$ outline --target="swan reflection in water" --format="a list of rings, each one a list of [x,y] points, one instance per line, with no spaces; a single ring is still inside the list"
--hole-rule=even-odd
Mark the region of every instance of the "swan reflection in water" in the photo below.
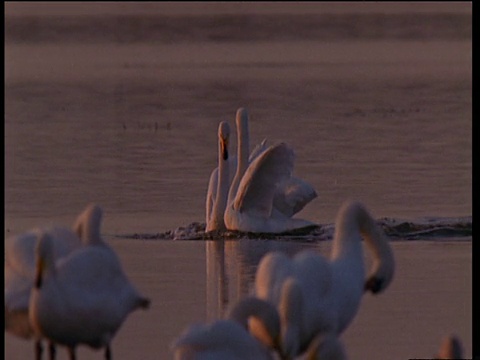
[[[256,269],[262,257],[270,251],[281,251],[289,255],[293,255],[302,250],[309,248],[317,249],[323,253],[328,253],[327,247],[330,242],[315,243],[281,240],[271,240],[246,238],[227,240],[219,239],[206,241],[206,307],[207,321],[212,321],[224,317],[229,307],[244,297],[252,294]]]

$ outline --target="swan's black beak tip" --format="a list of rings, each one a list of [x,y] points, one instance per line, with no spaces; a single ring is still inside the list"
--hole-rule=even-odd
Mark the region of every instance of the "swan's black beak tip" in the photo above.
[[[373,276],[372,275],[365,283],[364,287],[364,291],[370,291],[374,294],[376,294],[382,291],[384,282],[383,279]]]

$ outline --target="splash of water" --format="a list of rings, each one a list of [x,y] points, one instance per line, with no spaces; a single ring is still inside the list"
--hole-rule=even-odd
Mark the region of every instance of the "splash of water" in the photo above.
[[[235,231],[214,232],[205,232],[205,223],[194,222],[185,226],[176,228],[177,229],[155,234],[139,233],[115,235],[115,237],[145,240],[220,240],[245,238],[258,239],[273,239],[290,240],[308,242],[315,242],[333,239],[335,227],[334,224],[323,224],[311,226],[293,231],[279,234],[255,233],[247,233]],[[392,240],[435,240],[450,239],[471,240],[472,234],[472,216],[466,217],[447,218],[435,217],[429,217],[412,220],[397,219],[385,217],[377,220],[377,224],[383,229],[388,237]]]

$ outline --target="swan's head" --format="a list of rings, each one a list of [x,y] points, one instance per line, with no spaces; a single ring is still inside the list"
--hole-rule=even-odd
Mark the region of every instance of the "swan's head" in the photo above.
[[[36,261],[35,266],[36,266],[35,275],[35,282],[34,284],[37,289],[41,288],[46,271],[53,268],[54,264],[54,247],[53,242],[50,236],[47,232],[43,232],[39,234],[35,250]]]
[[[228,147],[230,132],[230,128],[228,122],[224,121],[222,121],[219,125],[218,133],[219,143],[221,151],[222,159],[224,160],[228,160]]]
[[[372,292],[374,294],[378,294],[384,291],[389,286],[393,279],[395,270],[395,263],[392,250],[384,234],[378,228],[378,237],[381,241],[373,251],[374,255],[374,259],[370,273],[364,284],[364,290]]]
[[[248,123],[248,112],[246,108],[242,107],[241,107],[237,109],[236,116],[236,122],[237,126],[240,125],[242,125]]]
[[[96,204],[93,203],[88,205],[82,213],[78,217],[75,223],[73,228],[78,237],[81,239],[84,244],[91,243],[97,243],[100,239],[100,229],[102,217],[103,215],[102,208]]]

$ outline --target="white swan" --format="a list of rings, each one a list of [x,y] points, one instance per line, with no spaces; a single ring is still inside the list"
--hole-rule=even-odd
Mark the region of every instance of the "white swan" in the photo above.
[[[292,218],[274,211],[273,202],[277,184],[289,178],[293,167],[293,152],[284,142],[269,147],[259,155],[249,164],[247,169],[241,178],[238,188],[236,184],[237,174],[235,177],[230,188],[229,201],[225,210],[224,219],[227,229],[247,232],[264,233],[280,233],[313,225],[310,221]]]
[[[227,186],[229,178],[229,158],[228,147],[230,131],[229,124],[223,120],[219,125],[218,132],[218,166],[211,176],[208,190],[206,208],[207,217],[206,222],[206,231],[220,230],[226,230],[223,216],[227,202],[228,190]]]
[[[176,339],[172,346],[176,360],[207,359],[211,360],[220,359],[225,360],[234,359],[238,360],[245,359],[272,359],[271,350],[279,349],[280,321],[274,305],[254,297],[247,297],[239,302],[227,315],[227,319],[218,320],[210,324],[199,324],[193,325],[186,329],[180,337]]]
[[[111,358],[110,342],[129,313],[138,308],[148,308],[149,300],[142,296],[131,284],[124,273],[117,255],[100,237],[101,208],[92,204],[86,210],[79,230],[86,241],[87,245],[77,249],[56,263],[53,255],[54,245],[49,233],[43,233],[38,242],[36,250],[36,268],[35,285],[30,297],[29,310],[29,318],[35,332],[57,343],[68,347],[70,359],[75,359],[75,347],[80,344],[85,344],[95,348],[105,347],[106,360]]]
[[[255,292],[258,297],[272,302],[278,306],[282,322],[283,352],[290,357],[294,357],[304,352],[317,334],[330,333],[338,335],[344,331],[357,313],[363,293],[368,290],[377,293],[382,291],[391,283],[394,272],[394,257],[390,246],[382,231],[361,203],[357,202],[347,202],[342,205],[337,216],[332,252],[329,260],[312,251],[304,251],[299,253],[292,259],[279,252],[268,253],[260,262],[255,278]],[[373,255],[372,269],[366,280],[362,247],[362,236]]]
[[[279,213],[284,216],[290,217],[302,210],[304,206],[317,197],[316,192],[312,186],[306,182],[292,176],[293,166],[290,175],[276,185],[273,207],[275,209],[275,213]],[[237,141],[237,159],[238,159],[236,172],[230,188],[228,203],[232,202],[238,190],[239,184],[249,165],[261,154],[269,148],[266,143],[266,138],[254,148],[249,157],[249,141],[248,118],[248,111],[244,108],[238,108],[236,115]]]
[[[52,227],[42,229],[38,228],[19,235],[10,237],[5,240],[5,263],[4,267],[5,271],[5,330],[20,338],[29,339],[35,336],[28,317],[28,309],[30,294],[34,284],[35,272],[35,247],[38,236],[43,232],[47,232],[54,243],[54,259],[59,259],[67,255],[75,249],[81,246],[81,242],[78,234],[67,228],[61,227]],[[35,340],[35,349],[36,359],[40,359],[42,351],[41,339],[37,337]],[[53,343],[49,343],[49,349],[52,357],[54,357],[55,348]],[[77,219],[75,225],[77,227],[81,219]]]
[[[243,108],[239,108],[236,113],[237,147],[237,156],[229,156],[228,165],[229,169],[228,184],[223,186],[229,187],[228,196],[228,204],[234,199],[241,180],[248,166],[263,152],[268,149],[265,139],[253,149],[249,156],[249,141],[248,118],[247,110]],[[305,181],[301,179],[290,176],[280,182],[276,185],[272,215],[282,217],[291,217],[304,208],[304,206],[318,196],[313,187]],[[209,181],[206,200],[206,221],[207,227],[211,230],[224,230],[222,227],[216,228],[209,226],[210,219],[215,216],[212,213],[218,186],[219,166],[212,171]]]

